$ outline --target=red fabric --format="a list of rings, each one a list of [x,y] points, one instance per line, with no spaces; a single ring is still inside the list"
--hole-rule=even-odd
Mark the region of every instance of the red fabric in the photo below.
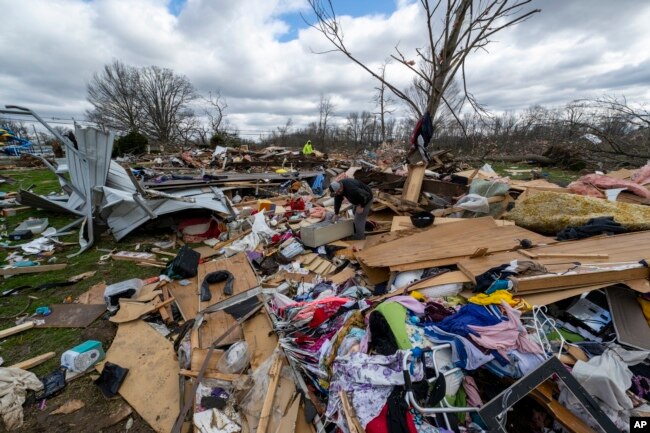
[[[388,428],[387,415],[388,407],[386,403],[379,415],[368,423],[365,429],[366,433],[388,433]]]

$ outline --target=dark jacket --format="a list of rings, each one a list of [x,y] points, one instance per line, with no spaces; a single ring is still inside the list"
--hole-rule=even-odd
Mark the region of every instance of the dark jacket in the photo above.
[[[371,189],[364,183],[355,179],[344,179],[339,182],[343,189],[343,193],[335,196],[335,213],[338,214],[340,210],[344,197],[352,204],[356,206],[360,206],[364,207],[372,201],[373,197]]]

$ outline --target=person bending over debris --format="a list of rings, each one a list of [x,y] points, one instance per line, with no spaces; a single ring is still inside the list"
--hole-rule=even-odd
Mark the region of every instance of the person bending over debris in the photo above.
[[[337,220],[344,197],[355,207],[354,228],[355,226],[355,239],[365,239],[365,229],[366,221],[372,205],[373,199],[373,195],[370,187],[358,180],[354,179],[344,179],[339,182],[332,182],[329,187],[332,194],[335,198],[335,214],[333,221]]]
[[[313,153],[313,149],[312,144],[310,140],[308,140],[305,144],[302,151],[303,155],[312,155]]]

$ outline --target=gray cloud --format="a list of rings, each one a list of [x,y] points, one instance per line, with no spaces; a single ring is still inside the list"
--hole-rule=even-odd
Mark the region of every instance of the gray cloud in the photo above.
[[[82,118],[86,107],[86,84],[101,67],[115,58],[136,66],[156,65],[168,67],[188,76],[201,92],[220,90],[229,103],[229,120],[243,131],[270,130],[291,118],[298,127],[315,120],[320,94],[332,96],[338,116],[345,117],[350,111],[373,110],[372,97],[376,83],[368,74],[339,53],[313,54],[332,49],[322,35],[310,28],[299,29],[295,40],[280,43],[278,38],[289,30],[281,14],[306,7],[303,0],[189,0],[177,18],[166,11],[166,0],[61,0],[53,3],[46,0],[0,1],[3,12],[3,30],[0,35],[4,59],[0,68],[0,104],[23,104],[49,115]],[[521,109],[536,104],[559,105],[577,98],[600,96],[605,93],[625,94],[631,99],[650,99],[650,56],[646,47],[650,39],[650,3],[644,0],[613,2],[609,0],[533,0],[533,6],[544,10],[529,20],[497,35],[488,52],[473,53],[467,64],[468,84],[476,97],[494,111]],[[390,16],[372,15],[343,19],[347,45],[353,53],[377,69],[398,44],[405,55],[415,57],[415,48],[425,45],[424,19],[416,1],[399,1],[397,11]],[[388,67],[388,75],[401,89],[411,83],[411,73],[395,64]]]

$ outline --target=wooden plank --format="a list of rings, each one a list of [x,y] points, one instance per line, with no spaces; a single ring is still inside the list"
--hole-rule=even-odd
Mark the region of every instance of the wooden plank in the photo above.
[[[365,429],[361,425],[357,417],[345,391],[341,390],[339,394],[342,405],[342,407],[347,424],[350,433],[365,433]]]
[[[165,338],[143,321],[135,321],[119,325],[117,333],[106,355],[106,361],[112,362],[130,370],[118,392],[157,433],[167,433],[171,431],[179,409],[179,384],[178,380],[179,368],[171,342]],[[103,363],[96,368],[100,373],[103,368]]]
[[[536,293],[518,295],[521,297],[532,305],[536,305],[541,306],[551,304],[566,299],[606,287],[610,286],[609,282],[608,284],[604,284],[587,286],[583,286],[572,288],[565,288],[558,290]]]
[[[545,275],[517,278],[512,278],[515,284],[515,293],[520,294],[535,292],[533,293],[556,290],[563,287],[573,287],[581,285],[610,284],[623,282],[627,280],[646,279],[650,276],[650,270],[646,266],[637,268],[618,270],[607,270],[592,272],[584,272],[575,274],[553,275]]]
[[[261,311],[246,321],[242,324],[244,337],[245,340],[248,344],[251,355],[251,366],[253,370],[257,369],[260,365],[272,355],[278,344],[278,336],[273,330],[270,319],[265,311]]]
[[[262,407],[256,433],[267,433],[267,429],[270,421],[270,416],[276,391],[280,377],[283,360],[279,353],[278,353],[273,363],[270,368],[268,373],[270,378],[269,385]]]
[[[39,365],[52,358],[56,355],[56,352],[47,352],[47,353],[25,360],[9,366],[9,367],[14,368],[18,368],[22,369],[27,370]]]
[[[231,374],[223,373],[216,371],[206,371],[203,376],[203,378],[210,379],[214,379],[232,382],[242,379],[246,375],[235,374]],[[182,369],[179,372],[179,374],[188,377],[198,378],[199,373],[198,371]]]
[[[407,178],[403,188],[402,197],[403,200],[407,200],[413,202],[418,202],[425,174],[426,168],[424,164],[417,166],[409,166]]]
[[[394,292],[370,298],[370,300],[374,302],[413,291],[424,289],[441,285],[458,283],[463,284],[472,282],[471,280],[460,271],[451,271],[453,272],[448,272],[429,278],[417,282],[408,286],[401,288],[399,288]]]
[[[564,253],[569,254],[592,253],[596,252],[609,255],[609,262],[623,262],[638,261],[649,255],[648,245],[650,245],[650,231],[642,231],[611,236],[590,238],[576,241],[568,241],[545,246],[538,246],[526,251],[534,253]],[[459,262],[459,268],[465,272],[473,280],[479,275],[494,267],[522,258],[518,251],[511,252],[495,252],[488,256],[470,260],[464,259]],[[545,258],[537,260],[544,265],[548,265],[567,262],[566,258]]]
[[[0,331],[0,339],[3,339],[10,336],[24,331],[32,328],[36,325],[35,324],[34,322],[27,322],[22,324],[5,329]]]
[[[390,274],[390,270],[386,267],[372,267],[368,266],[362,261],[357,258],[357,260],[367,278],[370,283],[374,285],[382,283],[388,281]]]
[[[63,269],[67,267],[67,264],[62,263],[60,264],[43,265],[33,266],[27,266],[23,267],[11,268],[0,269],[0,276],[8,276],[24,274],[35,273],[40,273],[54,271]]]
[[[392,221],[391,232],[396,231],[410,229],[415,229],[415,226],[411,225],[410,216],[395,216]],[[464,218],[436,217],[433,224],[435,226],[444,224],[461,222],[467,219]],[[514,221],[499,219],[493,220],[497,226],[504,226],[515,225]]]

